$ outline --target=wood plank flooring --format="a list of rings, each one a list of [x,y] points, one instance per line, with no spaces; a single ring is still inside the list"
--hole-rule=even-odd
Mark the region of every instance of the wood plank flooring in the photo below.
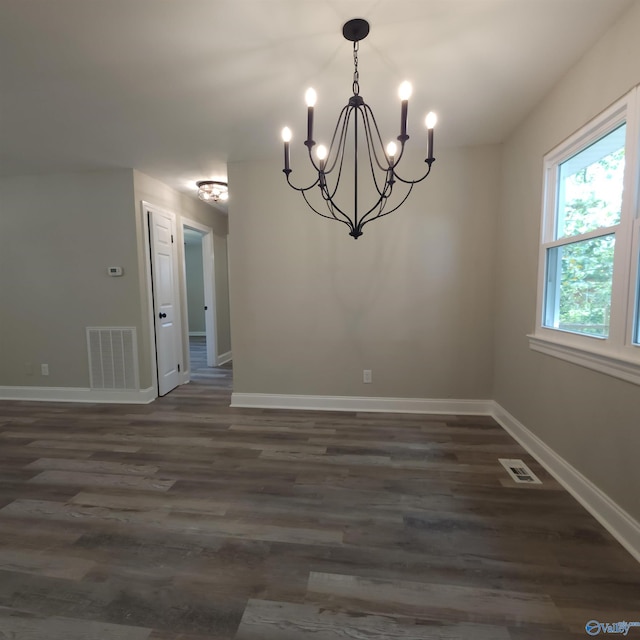
[[[148,406],[0,402],[0,639],[30,640],[558,640],[584,638],[586,621],[640,621],[640,565],[490,418],[230,409],[231,367],[208,370],[201,364],[192,368],[194,381]],[[544,483],[536,486],[514,485],[496,458],[521,456]],[[640,637],[640,629],[631,629],[627,637]]]

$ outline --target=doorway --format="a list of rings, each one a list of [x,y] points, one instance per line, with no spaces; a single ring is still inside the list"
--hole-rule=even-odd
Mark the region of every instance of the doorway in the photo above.
[[[152,370],[152,385],[157,388],[158,396],[163,396],[178,385],[191,381],[188,304],[190,297],[195,311],[199,307],[198,313],[192,312],[192,320],[200,323],[191,325],[194,340],[200,342],[195,358],[196,364],[204,374],[207,368],[223,365],[231,360],[227,306],[223,299],[222,313],[224,333],[222,343],[218,345],[213,229],[198,222],[181,217],[142,200],[141,210],[145,232],[145,252],[151,342],[150,351]],[[226,241],[219,245],[222,258],[226,260]],[[226,268],[219,274],[223,279],[223,293]],[[190,273],[197,273],[195,286]],[[218,354],[218,346],[223,346],[224,353]],[[197,256],[194,270],[191,257]],[[204,330],[201,322],[204,314]],[[193,290],[189,296],[188,287]],[[185,248],[193,244],[195,248]]]
[[[194,221],[183,219],[184,265],[184,289],[187,327],[186,336],[189,346],[189,378],[196,368],[216,366],[217,343],[216,328],[216,309],[213,237],[212,229]]]

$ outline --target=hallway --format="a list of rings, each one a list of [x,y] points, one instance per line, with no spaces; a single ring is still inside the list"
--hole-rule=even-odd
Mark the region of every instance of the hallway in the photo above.
[[[232,363],[230,362],[218,367],[208,367],[206,355],[206,338],[203,336],[190,336],[189,340],[190,352],[190,367],[191,381],[207,385],[213,388],[231,391],[233,379],[232,368]]]

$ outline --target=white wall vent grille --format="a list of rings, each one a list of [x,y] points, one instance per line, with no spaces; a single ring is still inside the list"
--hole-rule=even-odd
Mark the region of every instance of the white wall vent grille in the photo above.
[[[499,461],[516,483],[541,484],[541,482],[537,477],[527,466],[521,459],[499,459]]]
[[[91,389],[110,390],[139,390],[139,380],[137,354],[137,336],[135,327],[86,327],[87,338],[90,380]]]

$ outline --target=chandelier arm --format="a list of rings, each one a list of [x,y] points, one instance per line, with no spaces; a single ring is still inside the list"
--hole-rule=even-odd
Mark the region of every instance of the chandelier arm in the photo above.
[[[394,157],[392,167],[395,176],[395,169],[400,163],[404,154],[404,148],[405,144],[409,138],[407,134],[405,137],[398,137],[398,142],[400,142],[400,152],[397,158]],[[370,106],[366,105],[369,110],[378,135],[378,139],[380,142],[380,147],[384,150],[384,143],[380,134],[380,129],[378,129],[378,122]],[[378,165],[381,169],[385,168],[378,163]],[[378,159],[376,155],[376,161]]]
[[[397,166],[399,165],[404,155],[406,140],[410,137],[406,136],[406,138],[399,140],[400,144],[400,151],[397,157],[394,157],[393,163],[388,162],[388,166],[386,167],[382,166],[378,160],[377,155],[375,156],[378,166],[383,170],[391,169],[393,173],[394,177],[398,178],[403,182],[408,183],[412,181],[401,180],[395,172]],[[368,105],[366,105],[367,109],[371,112],[371,115],[380,144],[380,147],[384,149],[384,144],[374,114]]]
[[[321,195],[324,199],[331,214],[335,219],[346,224],[353,230],[355,227],[355,223],[347,213],[340,208],[333,200],[338,188],[342,172],[342,162],[341,162],[335,189],[331,194],[325,181],[321,180],[320,183]],[[336,216],[336,210],[344,220]],[[344,152],[342,157],[344,157]]]
[[[380,195],[378,201],[360,218],[359,229],[367,222],[371,220],[376,219],[381,216],[388,199],[391,195],[393,188],[393,184],[386,182],[384,191]],[[372,216],[371,215],[376,209],[380,209],[376,215]]]
[[[371,136],[371,132],[367,125],[365,128],[365,134],[369,159],[370,169],[374,185],[378,194],[381,198],[390,197],[393,183],[393,170],[391,166],[383,167],[378,161],[375,152],[374,142]],[[385,173],[385,180],[383,188],[380,188],[373,161],[375,158],[377,166]],[[365,215],[366,216],[377,207],[380,203],[380,199]],[[373,145],[374,158],[372,158],[371,151]],[[388,186],[389,188],[389,193],[385,196]]]
[[[377,215],[370,217],[366,214],[361,221],[360,230],[367,223],[390,214],[397,210],[408,198],[412,190],[414,185],[410,184],[408,191],[399,203],[394,207],[388,211],[384,212],[385,207],[391,194],[394,185],[391,182],[388,196],[380,198],[380,209]]]
[[[400,152],[398,156],[394,158],[393,163],[389,162],[385,152],[384,156],[387,161],[387,166],[383,166],[379,161],[377,155],[375,152],[375,146],[373,146],[376,162],[381,170],[386,171],[392,169],[393,175],[397,177],[395,173],[395,169],[399,164],[404,154],[406,141],[410,137],[406,136],[406,138],[400,140]],[[381,136],[378,125],[372,110],[369,105],[364,104],[370,114],[374,125],[380,147],[384,150],[384,143]]]
[[[342,172],[342,162],[341,160],[336,186],[332,194],[330,193],[327,184],[324,173],[319,173],[319,184],[321,196],[322,196],[333,219],[346,223],[352,230],[354,224],[349,215],[344,212],[333,200],[338,188]],[[336,216],[336,210],[341,215],[344,220]],[[321,215],[314,207],[310,207],[315,211]],[[305,200],[310,205],[308,200],[305,195]]]
[[[375,116],[368,104],[364,103],[362,111],[364,115],[363,119],[366,123],[365,130],[367,137],[367,143],[370,149],[372,149],[376,163],[381,170],[386,172],[389,169],[390,163],[384,150],[384,145]],[[374,142],[373,131],[377,134],[377,140],[383,150],[383,155],[386,161],[386,167],[379,161]],[[404,149],[404,141],[401,144],[401,155]],[[393,164],[394,167],[399,161],[401,156]],[[374,128],[371,127],[370,120],[373,121]]]
[[[320,178],[319,180],[319,176],[313,183],[306,187],[297,187],[291,182],[289,174],[293,171],[289,170],[286,174],[286,179],[289,186],[295,190],[302,193],[311,189],[318,185]]]
[[[333,194],[330,195],[325,183],[325,187],[321,191],[322,196],[325,201],[330,212],[333,218],[348,225],[352,230],[354,227],[354,223],[351,219],[348,214],[343,211],[333,200],[333,195],[335,195],[335,190]],[[335,212],[336,211],[345,219],[338,218]]]
[[[331,215],[331,219],[333,219],[344,224],[352,231],[353,231],[355,227],[353,222],[338,206],[334,204],[332,200],[328,200],[323,193],[323,195],[328,209]],[[338,213],[343,217],[339,217],[336,214],[336,209]],[[328,215],[323,217],[329,217]]]
[[[342,147],[342,151],[339,156],[335,157],[337,162],[337,157],[340,157],[340,163],[339,163],[337,176],[335,182],[335,186],[331,194],[325,180],[324,187],[325,191],[329,198],[328,198],[333,205],[333,199],[337,192],[341,181],[344,162],[344,147]],[[326,177],[326,171],[325,174]]]
[[[394,171],[395,175],[395,167],[397,167],[401,160],[404,154],[406,141],[410,138],[407,135],[404,139],[399,139],[400,145],[400,152],[398,156],[394,158],[394,162],[390,163],[387,159],[387,165],[391,165],[391,167]],[[370,114],[373,121],[378,140],[380,144],[380,148],[384,149],[384,145],[375,116],[371,108],[366,103],[364,105]],[[376,154],[375,156],[377,164],[381,169],[386,171],[390,166],[385,167],[379,162]],[[385,153],[385,160],[387,157]]]
[[[356,228],[361,230],[364,223],[377,218],[380,216],[387,199],[392,195],[394,181],[393,178],[393,171],[391,167],[381,167],[376,157],[376,162],[381,169],[385,172],[385,177],[384,188],[380,188],[374,165],[375,152],[375,148],[369,123],[367,122],[364,126],[370,170],[375,188],[379,196],[378,200],[363,214],[357,222]],[[374,216],[369,216],[379,208],[379,212]],[[378,131],[377,131],[380,142],[382,146],[381,138]],[[372,158],[372,145],[373,147],[374,158]],[[364,111],[365,117],[367,112]],[[374,122],[375,124],[375,117],[373,117]]]
[[[323,198],[333,205],[333,199],[337,192],[341,181],[344,162],[344,156],[346,141],[346,128],[342,132],[339,142],[338,148],[336,150],[335,160],[333,165],[331,171],[335,170],[337,164],[338,170],[335,180],[334,188],[331,193],[325,179],[324,184]],[[348,219],[350,218],[340,210],[338,211]],[[325,178],[327,173],[325,172]]]
[[[372,179],[376,190],[379,196],[382,197],[387,187],[388,182],[387,181],[388,173],[387,169],[383,168],[378,161],[375,149],[372,133],[370,129],[370,124],[368,120],[366,110],[364,110],[363,115],[364,129],[370,168]],[[382,191],[378,183],[378,179],[374,165],[374,158],[379,168],[385,173],[385,182]],[[363,217],[367,216],[372,210],[368,210]],[[380,200],[374,205],[374,210],[380,202]]]
[[[337,192],[341,181],[344,162],[344,156],[346,145],[346,134],[348,118],[345,118],[336,151],[334,163],[329,171],[319,172],[319,177],[318,182],[320,185],[323,198],[332,205],[334,205],[333,199]],[[339,158],[338,171],[333,192],[330,191],[326,181],[326,176],[334,170]],[[338,208],[340,214],[350,221],[348,215]],[[337,129],[337,126],[332,141],[332,148]]]
[[[335,127],[327,154],[325,165],[331,160],[331,155],[334,149],[334,143],[339,129],[340,131],[340,135],[338,147],[339,149],[345,134],[346,127],[348,120],[348,115],[344,115],[350,107],[347,105],[342,109]],[[337,160],[337,153],[332,163],[327,170],[327,168],[322,169],[320,164],[315,162],[312,152],[312,145],[307,145],[308,151],[309,159],[315,171],[319,172],[323,171],[325,175],[330,173],[334,170]]]
[[[353,109],[350,105],[346,105],[342,110],[339,116],[338,121],[334,130],[328,152],[327,159],[329,161],[335,148],[335,155],[332,163],[329,168],[324,170],[325,175],[331,173],[335,168],[339,157],[341,158],[340,165],[340,172],[341,170],[344,154],[344,149],[346,142],[346,137],[350,115]],[[335,146],[335,141],[339,130],[340,132],[337,146]]]
[[[385,189],[382,193],[378,195],[380,196],[373,206],[366,211],[359,219],[357,227],[361,229],[362,222],[366,220],[366,221],[380,217],[379,213],[371,218],[369,217],[376,209],[380,208],[382,210],[386,201],[390,196],[392,191],[392,185],[386,182]],[[389,187],[388,194],[386,187]]]
[[[360,220],[357,228],[359,233],[362,234],[362,230],[365,225],[369,222],[378,218],[381,217],[382,213],[387,202],[387,197],[381,196],[375,206],[366,213]],[[378,212],[375,216],[369,217],[370,215],[378,207]]]
[[[435,162],[435,158],[431,159],[424,160],[428,165],[428,169],[426,173],[421,177],[415,180],[406,180],[402,178],[394,171],[394,175],[396,179],[405,184],[413,185],[421,182],[427,178],[430,174],[433,162]]]
[[[305,192],[301,192],[304,199],[307,204],[312,211],[321,217],[336,221],[341,222],[350,226],[349,223],[339,218],[332,212],[330,208],[329,209],[331,215],[324,214],[316,209],[310,202]]]
[[[404,155],[405,151],[405,140],[401,140],[403,141],[400,141],[400,151],[398,155],[394,160],[393,166],[394,172],[395,175],[395,169],[400,163]]]
[[[365,224],[368,222],[375,220],[390,214],[394,212],[403,205],[410,195],[414,185],[411,184],[406,195],[404,197],[396,206],[389,210],[383,213],[382,212],[375,216],[366,220]]]
[[[362,228],[368,221],[374,220],[381,216],[381,212],[382,211],[386,202],[386,198],[381,197],[374,207],[371,209],[361,217],[358,224],[358,228],[362,229]],[[379,212],[372,216],[371,214],[378,208],[380,209]]]

